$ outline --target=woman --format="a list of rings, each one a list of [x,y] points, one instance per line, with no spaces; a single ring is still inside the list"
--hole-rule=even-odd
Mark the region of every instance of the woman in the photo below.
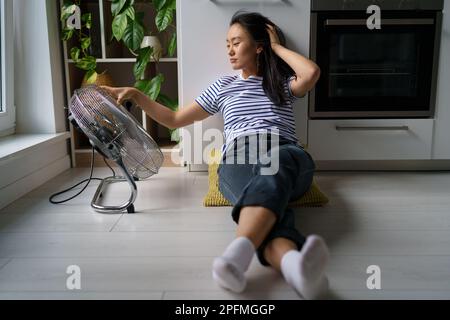
[[[298,198],[308,190],[312,182],[315,166],[312,158],[299,144],[296,137],[292,103],[312,89],[320,76],[320,69],[314,62],[286,48],[284,34],[273,22],[258,13],[237,12],[232,18],[226,41],[229,58],[233,69],[243,71],[238,75],[221,77],[208,88],[190,105],[175,112],[151,100],[134,88],[106,88],[121,104],[124,100],[133,99],[149,116],[168,128],[179,128],[205,119],[219,111],[223,116],[226,141],[222,148],[223,157],[218,169],[220,190],[233,205],[232,218],[238,224],[236,237],[228,246],[222,255],[214,260],[212,268],[213,279],[222,287],[235,292],[242,292],[246,286],[245,274],[256,251],[260,264],[276,268],[301,297],[308,299],[320,298],[328,290],[328,281],[324,272],[329,256],[328,250],[322,238],[313,234],[306,238],[295,229],[293,209],[287,207],[288,202]],[[269,155],[271,166],[275,157],[280,162],[273,174],[261,174],[268,162],[262,162],[262,156]],[[268,144],[267,153],[260,152],[264,143]],[[257,161],[250,163],[245,162],[256,154]],[[235,160],[242,155],[245,159],[244,163]]]

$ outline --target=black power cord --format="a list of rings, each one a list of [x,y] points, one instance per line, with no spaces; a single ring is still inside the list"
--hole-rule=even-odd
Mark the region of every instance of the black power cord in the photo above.
[[[95,150],[92,146],[91,165],[90,170],[90,174],[89,178],[84,180],[69,188],[51,195],[49,198],[49,202],[53,204],[61,204],[69,201],[75,198],[81,194],[88,186],[92,180],[96,180],[100,181],[104,180],[100,178],[95,178],[93,177],[94,165],[94,160]],[[72,190],[85,182],[87,182],[85,186],[76,194],[66,199],[62,200],[54,200],[54,198],[60,195],[68,192]],[[114,177],[116,176],[114,169],[110,166],[105,157],[103,157],[103,159],[105,163],[112,172]]]
[[[81,194],[88,186],[92,180],[102,181],[104,179],[98,178],[93,178],[94,162],[95,149],[93,146],[92,148],[91,165],[89,178],[84,180],[69,188],[51,195],[49,198],[49,202],[53,204],[61,204],[69,201],[75,198]],[[62,194],[69,192],[83,183],[87,184],[75,195],[63,200],[54,200],[54,198]],[[108,168],[112,171],[114,177],[116,177],[116,174],[114,170],[107,161],[106,157],[103,153],[99,151],[99,152],[103,157],[103,159]],[[124,102],[125,107],[130,113],[130,111],[134,104],[130,99]],[[75,128],[82,132],[83,132],[73,117],[69,115],[69,119]],[[101,128],[104,129],[106,128]]]

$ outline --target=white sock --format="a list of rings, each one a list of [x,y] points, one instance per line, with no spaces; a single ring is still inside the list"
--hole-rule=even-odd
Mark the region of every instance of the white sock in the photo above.
[[[324,241],[320,236],[312,235],[307,238],[300,252],[295,250],[291,250],[284,254],[281,261],[281,270],[285,279],[296,291],[299,295],[308,300],[320,298],[324,296],[328,290],[328,280],[324,272],[329,258],[329,251]]]
[[[212,275],[214,280],[221,286],[235,292],[242,292],[246,286],[246,279],[244,274],[247,270],[253,257],[255,250],[253,243],[247,237],[238,237],[230,243],[221,256],[215,259],[214,258]]]

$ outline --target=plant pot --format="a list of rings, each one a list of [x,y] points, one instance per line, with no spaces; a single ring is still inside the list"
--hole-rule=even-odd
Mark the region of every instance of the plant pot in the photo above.
[[[97,77],[94,83],[91,83],[99,86],[106,86],[115,87],[114,81],[107,71],[105,71],[102,73],[97,75]],[[83,87],[87,85],[86,79],[84,76],[81,86]]]
[[[145,36],[141,44],[141,48],[150,47],[154,48],[153,49],[153,57],[157,60],[158,60],[162,57],[163,53],[163,49],[160,41],[158,37],[154,36]]]
[[[180,142],[180,132],[179,128],[171,130],[169,128],[170,140],[178,143]]]

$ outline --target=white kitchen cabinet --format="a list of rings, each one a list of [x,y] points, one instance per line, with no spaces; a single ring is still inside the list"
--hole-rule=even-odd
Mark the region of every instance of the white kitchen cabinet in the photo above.
[[[445,1],[444,4],[443,20],[439,67],[436,105],[434,141],[432,153],[432,159],[450,159],[450,1]]]
[[[309,139],[308,150],[315,160],[431,160],[431,153],[433,133],[433,119],[375,119],[365,120],[356,119],[352,120],[309,120]]]
[[[310,33],[310,1],[301,0],[281,1],[266,0],[262,1],[242,0],[238,1],[228,0],[182,0],[177,2],[177,23],[178,43],[180,103],[181,107],[191,104],[198,95],[221,76],[241,73],[232,69],[227,56],[226,43],[226,38],[231,18],[235,12],[242,8],[248,11],[258,12],[268,17],[282,29],[286,36],[288,47],[308,57],[309,53]],[[206,170],[206,165],[198,163],[200,159],[195,160],[193,154],[195,148],[202,150],[212,142],[204,141],[203,134],[210,128],[216,128],[223,131],[223,120],[220,113],[203,121],[194,134],[195,124],[184,128],[181,133],[183,138],[182,144],[184,161],[189,164],[191,170]],[[307,98],[297,100],[294,109],[298,136],[301,142],[306,143],[307,135]],[[190,133],[191,140],[184,138]]]

